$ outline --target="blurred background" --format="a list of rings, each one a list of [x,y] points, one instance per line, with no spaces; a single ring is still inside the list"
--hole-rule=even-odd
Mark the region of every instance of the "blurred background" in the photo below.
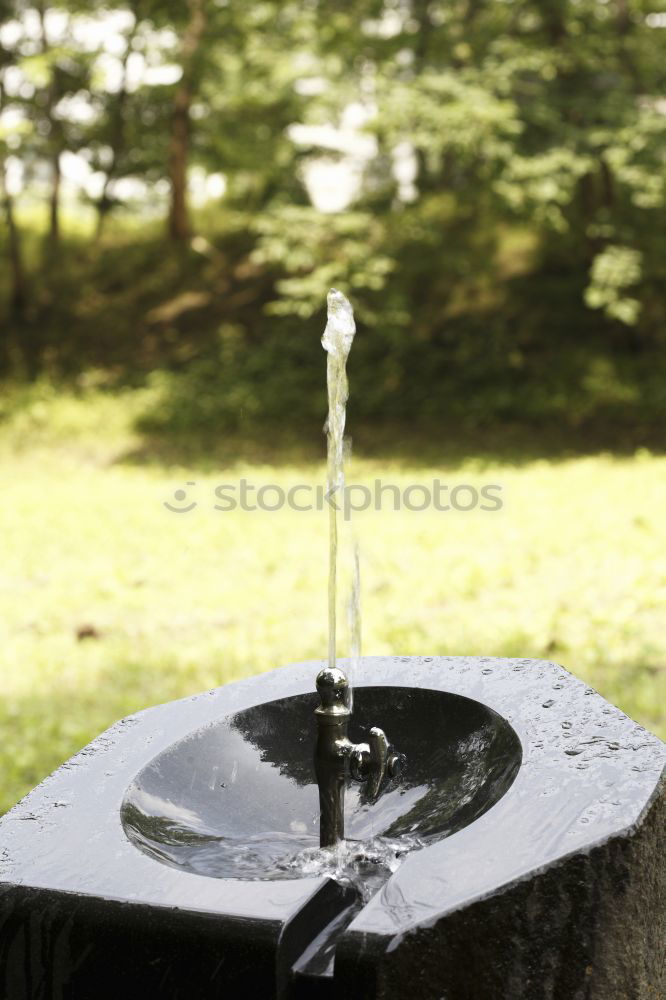
[[[223,483],[294,484],[324,482],[325,357],[321,348],[327,290],[336,285],[353,301],[359,328],[349,364],[353,482],[499,484],[501,511],[368,511],[355,520],[361,549],[364,652],[531,656],[558,660],[646,726],[664,733],[666,613],[666,297],[666,72],[666,10],[643,0],[356,0],[352,2],[199,0],[33,4],[0,0],[0,460],[2,464],[0,812],[112,721],[131,711],[294,660],[326,655],[326,513],[215,510],[215,488]]]

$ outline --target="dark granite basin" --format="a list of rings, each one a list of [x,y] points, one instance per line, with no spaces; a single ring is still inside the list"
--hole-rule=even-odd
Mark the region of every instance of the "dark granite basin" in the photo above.
[[[259,879],[294,879],[312,873],[299,859],[300,852],[318,847],[319,811],[313,764],[315,695],[299,695],[248,708],[192,733],[155,757],[133,780],[122,806],[123,825],[128,838],[143,851],[162,862],[198,874],[222,878]],[[364,740],[371,725],[381,723],[408,758],[408,768],[399,783],[393,782],[374,804],[363,802],[359,785],[351,784],[346,795],[346,840],[367,842],[377,838],[409,838],[408,843],[422,847],[463,829],[493,806],[507,791],[521,766],[521,744],[511,725],[491,708],[472,699],[444,691],[398,687],[366,687],[356,693],[351,730],[353,739]]]

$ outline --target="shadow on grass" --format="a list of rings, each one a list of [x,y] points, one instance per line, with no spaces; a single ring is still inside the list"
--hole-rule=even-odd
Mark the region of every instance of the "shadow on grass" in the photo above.
[[[629,458],[642,448],[656,455],[666,454],[666,437],[662,426],[614,426],[598,420],[573,427],[554,422],[535,425],[512,423],[495,423],[491,426],[465,429],[456,423],[384,426],[368,425],[350,426],[353,454],[357,458],[395,463],[407,469],[426,466],[456,466],[471,460],[484,467],[499,463],[519,466],[541,459],[557,462],[603,454]],[[178,466],[205,472],[242,463],[279,466],[289,466],[325,460],[326,442],[322,432],[307,425],[300,428],[274,424],[216,433],[207,428],[197,431],[152,433],[143,431],[140,445],[116,457],[116,463],[138,466]]]

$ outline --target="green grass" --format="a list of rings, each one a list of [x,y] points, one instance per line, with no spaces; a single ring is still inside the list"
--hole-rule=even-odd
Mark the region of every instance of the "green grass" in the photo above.
[[[296,449],[270,457],[271,437],[253,460],[234,458],[233,442],[207,454],[192,444],[190,461],[181,446],[177,463],[166,448],[149,455],[133,424],[151,402],[149,390],[56,394],[44,385],[3,394],[0,455],[2,478],[0,588],[2,592],[0,738],[0,812],[107,725],[126,713],[296,660],[325,655],[327,525],[324,513],[215,511],[213,489],[218,483],[322,483],[323,463]],[[500,512],[365,512],[354,519],[361,547],[364,653],[480,654],[545,657],[562,663],[643,724],[663,733],[666,597],[666,459],[643,451],[632,457],[601,454],[555,460],[454,458],[444,447],[440,460],[431,440],[427,447],[402,448],[399,457],[353,459],[350,482],[430,483],[435,476],[448,483],[501,484],[505,506]],[[169,513],[162,504],[190,479],[197,508],[188,514]]]

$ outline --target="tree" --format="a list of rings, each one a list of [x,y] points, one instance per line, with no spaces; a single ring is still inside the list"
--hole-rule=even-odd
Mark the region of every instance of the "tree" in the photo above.
[[[171,239],[182,242],[188,238],[191,229],[187,204],[187,170],[189,158],[191,125],[190,116],[192,100],[198,86],[201,46],[207,19],[205,0],[187,0],[188,18],[183,35],[179,59],[182,70],[182,76],[175,89],[172,109],[169,151],[169,176],[171,188],[171,197],[168,226]]]
[[[11,280],[9,299],[10,318],[19,322],[23,317],[27,303],[27,287],[20,233],[16,222],[13,196],[7,184],[7,158],[11,151],[7,144],[7,136],[0,131],[0,198],[7,228],[7,234]],[[0,67],[0,121],[6,106],[5,90],[3,77],[4,67]]]
[[[663,78],[657,33],[650,25],[650,4],[640,0],[579,0],[577,4],[470,0],[451,3],[400,2],[317,4],[316,47],[328,86],[313,102],[334,123],[353,93],[375,111],[365,128],[377,137],[377,153],[367,166],[359,204],[379,214],[386,227],[384,252],[394,255],[394,264],[385,274],[413,274],[412,260],[418,258],[418,292],[403,281],[403,314],[413,330],[423,307],[432,314],[424,323],[432,328],[433,312],[459,309],[465,284],[476,302],[484,302],[481,285],[499,287],[496,261],[507,227],[532,232],[534,265],[546,274],[563,268],[571,274],[570,287],[580,299],[587,283],[586,301],[624,323],[636,323],[655,275],[663,270],[665,227],[654,224],[656,212],[663,218],[666,196],[664,162],[666,121],[659,95]],[[393,164],[397,148],[408,146],[418,166],[411,201],[401,203]]]
[[[25,167],[39,169],[46,165],[48,173],[48,226],[45,246],[47,259],[52,261],[60,240],[61,159],[65,150],[76,151],[80,146],[82,134],[81,124],[72,113],[72,102],[86,97],[89,91],[90,56],[79,47],[71,32],[72,22],[71,11],[65,6],[49,8],[41,0],[33,5],[20,3],[17,12],[15,41],[11,49],[6,51],[7,63],[15,73],[11,98],[14,109],[22,111],[23,121],[29,125],[21,145],[21,157]],[[52,37],[49,27],[49,16],[59,14],[58,38]]]
[[[91,137],[94,145],[93,164],[98,171],[104,174],[104,181],[99,195],[96,201],[97,217],[96,238],[101,237],[105,221],[114,204],[113,183],[126,173],[127,168],[123,169],[123,162],[127,159],[128,145],[128,105],[131,101],[131,95],[129,91],[128,64],[134,45],[140,23],[135,13],[130,11],[129,27],[123,36],[124,48],[120,56],[120,77],[117,90],[112,93],[105,89],[99,96],[100,107],[97,121]],[[107,155],[101,153],[102,148]]]

